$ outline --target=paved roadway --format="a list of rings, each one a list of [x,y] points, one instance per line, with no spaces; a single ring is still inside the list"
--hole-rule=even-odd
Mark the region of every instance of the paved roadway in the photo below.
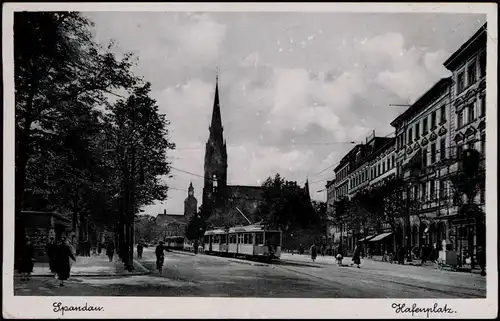
[[[486,296],[486,278],[475,274],[445,271],[422,267],[402,266],[380,262],[364,261],[361,268],[337,266],[331,257],[319,257],[315,264],[305,256],[284,255],[284,260],[277,264],[267,264],[200,254],[166,252],[164,269],[161,276],[157,271],[147,275],[120,277],[76,277],[71,279],[65,287],[57,287],[57,280],[39,277],[23,283],[15,279],[15,295],[74,295],[97,296],[199,296],[226,297],[254,297],[291,298],[295,297],[330,298],[480,298]],[[153,249],[146,249],[141,263],[154,272],[155,258]]]

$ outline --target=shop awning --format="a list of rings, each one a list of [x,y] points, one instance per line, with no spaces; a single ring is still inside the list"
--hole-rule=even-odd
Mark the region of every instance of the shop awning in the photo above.
[[[382,239],[384,239],[392,234],[392,232],[387,232],[389,233],[384,233],[380,234],[373,238],[368,241],[373,242],[384,240]]]
[[[377,235],[371,235],[369,236],[368,236],[357,241],[362,242],[367,241],[371,239]]]

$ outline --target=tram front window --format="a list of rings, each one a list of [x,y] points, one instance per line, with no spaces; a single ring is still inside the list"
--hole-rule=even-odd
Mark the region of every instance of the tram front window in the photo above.
[[[265,238],[266,236],[266,242],[269,241],[269,244],[275,246],[281,246],[281,240],[280,233],[278,232],[266,232]]]

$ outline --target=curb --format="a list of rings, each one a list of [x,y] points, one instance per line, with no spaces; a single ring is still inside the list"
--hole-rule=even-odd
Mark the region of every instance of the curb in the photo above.
[[[80,277],[122,277],[133,276],[146,275],[152,272],[144,273],[146,272],[139,272],[137,273],[132,273],[122,274],[124,273],[116,274],[72,274],[69,276],[73,278]],[[31,275],[30,278],[36,278],[47,277],[54,278],[54,274],[39,274],[37,275]],[[14,275],[14,278],[22,278],[22,276],[20,275]]]
[[[263,263],[257,262],[249,261],[242,259],[238,259],[225,257],[221,256],[211,255],[203,253],[198,253],[205,256],[209,256],[215,258],[222,259],[231,262],[249,265],[258,266],[269,266],[270,264]],[[171,250],[172,253],[181,254],[191,256],[195,256],[195,254],[188,252],[177,251]]]

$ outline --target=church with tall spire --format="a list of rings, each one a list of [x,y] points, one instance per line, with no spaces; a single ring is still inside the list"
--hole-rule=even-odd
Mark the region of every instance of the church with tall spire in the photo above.
[[[209,129],[209,136],[206,145],[204,164],[204,181],[202,207],[204,216],[213,226],[231,226],[243,224],[256,223],[256,215],[258,207],[264,200],[262,186],[228,185],[227,179],[228,163],[227,145],[224,136],[224,129],[222,121],[221,109],[219,93],[219,78],[217,73],[216,79],[214,101],[211,122]],[[307,181],[305,187],[301,189],[310,203],[309,187]],[[289,184],[293,182],[286,182]]]

